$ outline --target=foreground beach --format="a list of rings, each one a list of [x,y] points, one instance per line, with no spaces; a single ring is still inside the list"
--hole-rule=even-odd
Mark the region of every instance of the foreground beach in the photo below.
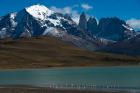
[[[36,87],[28,86],[4,86],[2,87],[1,85],[0,89],[0,93],[126,93],[124,92],[116,92],[106,91],[108,92],[101,91],[87,90],[82,90],[74,89],[76,90],[72,89],[61,89],[47,88]]]

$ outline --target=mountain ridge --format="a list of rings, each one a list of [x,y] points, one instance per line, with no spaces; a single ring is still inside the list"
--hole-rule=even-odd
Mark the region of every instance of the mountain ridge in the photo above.
[[[116,17],[106,18],[101,18],[98,24],[96,18],[92,17],[88,19],[86,18],[86,14],[83,12],[80,17],[78,26],[72,19],[68,14],[64,14],[55,12],[46,7],[47,6],[37,4],[37,5],[30,6],[21,10],[21,11],[14,13],[10,13],[0,18],[0,38],[3,39],[10,38],[14,39],[23,38],[27,38],[43,36],[48,36],[56,38],[58,38],[63,41],[66,42],[73,44],[75,46],[92,51],[98,50],[102,50],[113,44],[114,46],[117,43],[125,41],[135,37],[137,34],[132,27],[131,27],[124,21]]]

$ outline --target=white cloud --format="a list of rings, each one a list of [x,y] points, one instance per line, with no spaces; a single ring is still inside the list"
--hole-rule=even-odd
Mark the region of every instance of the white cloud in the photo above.
[[[55,7],[56,6],[52,6],[50,9],[56,12],[61,13],[63,12],[63,9]]]
[[[79,6],[77,5],[75,5],[71,7],[69,6],[67,6],[63,8],[58,8],[54,6],[53,5],[50,9],[54,11],[59,13],[68,14],[72,15],[72,19],[77,23],[79,22],[79,18],[80,14],[78,13],[79,12],[73,9]]]
[[[72,8],[70,7],[64,7],[63,9],[65,13],[70,14],[71,14],[72,10]]]
[[[72,19],[78,24],[79,23],[79,19],[80,15],[77,11],[74,10],[72,13]]]
[[[78,6],[80,5],[76,4],[72,6],[74,7],[72,8],[75,8],[80,7]]]
[[[126,23],[130,25],[132,27],[137,30],[140,30],[140,19],[137,19],[133,18],[131,19],[126,21]]]
[[[84,3],[80,5],[82,6],[81,7],[86,10],[94,9],[93,8],[91,5]]]

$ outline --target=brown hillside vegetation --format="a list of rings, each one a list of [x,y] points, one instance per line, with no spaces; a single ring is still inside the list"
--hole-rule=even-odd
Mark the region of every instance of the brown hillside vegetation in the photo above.
[[[20,68],[38,68],[57,67],[62,67],[81,66],[111,66],[130,65],[135,65],[139,64],[140,60],[140,58],[138,57],[134,57],[122,55],[118,55],[105,53],[92,52],[80,49],[56,39],[48,37],[40,37],[38,38],[23,39],[17,40],[1,40],[0,43],[0,67],[1,69]]]

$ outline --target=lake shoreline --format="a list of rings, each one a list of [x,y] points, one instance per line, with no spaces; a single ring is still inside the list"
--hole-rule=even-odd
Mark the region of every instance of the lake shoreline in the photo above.
[[[53,67],[45,67],[47,68],[43,67],[37,67],[39,68],[34,67],[26,68],[27,67],[23,68],[17,68],[19,67],[15,68],[0,68],[0,71],[8,71],[21,70],[32,70],[41,69],[39,70],[43,69],[41,70],[46,69],[65,69],[78,68],[78,69],[81,68],[120,68],[124,67],[122,68],[133,67],[140,67],[140,65],[103,65],[105,66],[101,65],[97,65],[99,66],[67,66]]]
[[[25,93],[128,93],[126,92],[109,91],[105,91],[93,90],[87,90],[73,89],[58,89],[54,88],[40,87],[26,86],[17,86],[19,85],[13,86],[15,85],[11,86],[12,85],[8,86],[0,86],[0,93],[22,93],[20,92]]]

